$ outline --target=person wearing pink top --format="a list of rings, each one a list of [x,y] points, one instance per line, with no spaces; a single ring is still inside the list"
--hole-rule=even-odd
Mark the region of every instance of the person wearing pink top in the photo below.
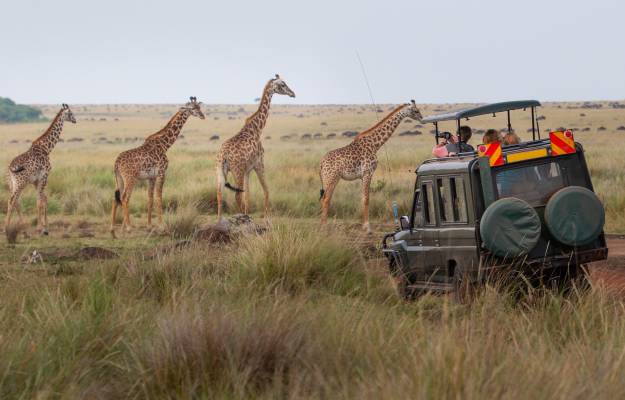
[[[460,152],[473,152],[474,148],[466,142],[472,137],[472,129],[468,126],[460,126],[460,132],[461,142],[459,147],[457,141],[457,136],[453,135],[452,134],[448,140],[444,139],[434,147],[432,151],[432,155],[438,158],[442,158],[458,154],[460,147]]]

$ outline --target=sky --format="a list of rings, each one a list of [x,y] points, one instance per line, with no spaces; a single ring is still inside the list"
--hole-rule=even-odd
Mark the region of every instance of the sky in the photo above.
[[[484,102],[532,98],[544,101],[563,100],[616,100],[625,98],[625,45],[622,19],[625,14],[624,0],[533,0],[513,1],[501,0],[463,1],[441,0],[381,1],[355,0],[173,1],[151,0],[0,0],[0,95],[27,104],[70,103],[180,103],[193,95],[205,103],[251,103],[259,96],[266,81],[278,73],[298,96],[294,99],[279,97],[274,102],[292,104],[372,103],[399,103],[413,99],[421,103]],[[372,90],[369,94],[365,74]],[[364,75],[357,54],[363,62]]]

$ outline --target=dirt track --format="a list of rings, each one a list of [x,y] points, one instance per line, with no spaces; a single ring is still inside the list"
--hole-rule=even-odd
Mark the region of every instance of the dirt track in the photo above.
[[[607,261],[595,263],[589,265],[589,270],[594,282],[599,282],[607,287],[610,291],[617,292],[621,294],[625,294],[625,236],[620,235],[618,236],[612,236],[608,237],[609,256]]]

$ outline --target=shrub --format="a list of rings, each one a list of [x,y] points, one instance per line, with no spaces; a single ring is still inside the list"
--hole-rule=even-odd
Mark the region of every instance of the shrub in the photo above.
[[[37,108],[24,105],[17,105],[12,99],[0,97],[0,123],[7,123],[30,122],[44,120],[41,110]]]

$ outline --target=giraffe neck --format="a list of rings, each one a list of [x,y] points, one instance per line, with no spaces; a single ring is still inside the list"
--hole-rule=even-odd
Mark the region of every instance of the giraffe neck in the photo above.
[[[409,105],[402,105],[394,110],[372,128],[358,135],[358,137],[354,140],[359,140],[363,143],[372,145],[375,151],[379,150],[392,135],[397,127],[406,116],[404,110]]]
[[[180,133],[190,114],[189,110],[185,109],[181,109],[174,115],[163,129],[147,138],[146,141],[156,146],[164,152],[165,152],[174,144]]]
[[[43,134],[32,143],[33,147],[37,147],[43,150],[46,154],[50,154],[53,149],[58,141],[63,128],[64,121],[63,114],[63,109],[57,114],[48,128],[44,134]]]
[[[269,113],[270,106],[272,97],[272,92],[270,89],[270,82],[264,88],[262,97],[257,111],[246,119],[245,128],[259,138],[262,131],[266,124]]]

